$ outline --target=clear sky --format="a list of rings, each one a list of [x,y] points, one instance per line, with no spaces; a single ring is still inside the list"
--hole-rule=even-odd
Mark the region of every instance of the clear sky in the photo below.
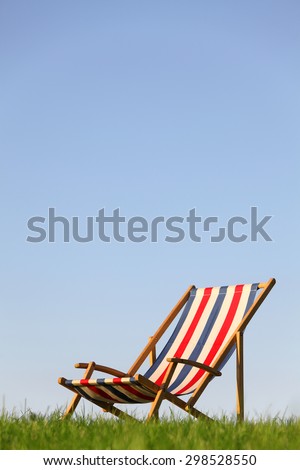
[[[291,0],[215,1],[190,0],[112,1],[28,1],[12,0],[0,3],[0,43],[1,65],[0,109],[1,201],[1,363],[0,396],[6,409],[24,410],[25,405],[37,413],[65,406],[72,394],[57,384],[57,377],[78,378],[78,371],[73,369],[74,362],[91,360],[125,370],[129,368],[151,335],[189,285],[206,286],[265,281],[276,276],[277,284],[250,324],[245,335],[245,363],[246,411],[249,416],[300,414],[299,343],[300,318],[299,297],[299,258],[300,57],[299,2]],[[273,241],[268,243],[259,235],[256,241],[233,242],[227,239],[213,244],[207,232],[199,231],[203,240],[197,243],[186,237],[181,243],[166,243],[162,229],[156,242],[102,242],[96,234],[92,243],[65,242],[58,227],[55,242],[29,243],[27,221],[33,216],[48,217],[48,208],[67,218],[78,217],[81,235],[86,232],[86,217],[96,217],[103,207],[109,216],[116,207],[125,218],[141,216],[150,221],[155,217],[186,217],[191,208],[202,218],[217,216],[223,226],[233,215],[249,219],[251,207],[258,207],[258,218],[273,215],[265,227]],[[198,407],[212,414],[233,411],[235,406],[234,360],[230,360],[222,378],[211,383]],[[249,233],[248,226],[238,225],[235,233]]]

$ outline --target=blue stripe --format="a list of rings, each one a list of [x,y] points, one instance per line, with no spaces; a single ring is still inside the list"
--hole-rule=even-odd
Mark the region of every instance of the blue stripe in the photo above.
[[[66,380],[65,383],[65,385],[69,386],[73,386],[72,381],[73,380]]]
[[[245,316],[249,309],[252,305],[254,302],[255,298],[258,288],[258,283],[254,283],[253,285],[252,283],[251,289],[248,300],[243,317]]]
[[[184,358],[197,361],[201,351],[203,348],[209,336],[217,318],[227,293],[227,286],[222,286],[220,289],[214,305],[211,311],[210,315],[201,335],[194,349],[188,358]],[[169,393],[172,391],[179,386],[189,373],[192,367],[188,365],[184,365],[178,376],[168,389]]]
[[[167,356],[168,352],[170,349],[181,329],[187,317],[193,302],[195,299],[196,292],[196,288],[192,288],[189,298],[186,304],[178,323],[169,340],[153,364],[144,375],[147,379],[155,372],[162,362]]]

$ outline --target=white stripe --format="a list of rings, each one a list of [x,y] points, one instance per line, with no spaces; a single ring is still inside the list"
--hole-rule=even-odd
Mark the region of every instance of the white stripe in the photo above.
[[[235,316],[227,334],[220,348],[220,352],[232,335],[238,328],[243,318],[250,294],[252,285],[250,284],[246,284],[248,285],[244,285],[243,291],[240,300]]]

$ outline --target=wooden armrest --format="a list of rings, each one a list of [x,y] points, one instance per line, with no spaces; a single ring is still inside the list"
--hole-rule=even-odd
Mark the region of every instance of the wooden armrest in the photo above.
[[[195,361],[173,357],[174,358],[167,358],[167,361],[170,362],[184,364],[199,368],[204,370],[210,373],[215,376],[221,376],[222,374],[221,372],[216,369],[201,363]]]
[[[94,370],[109,374],[116,377],[126,377],[129,375],[125,373],[116,369],[101,365],[94,363],[93,368]],[[75,368],[78,368],[85,369],[88,367],[89,363],[77,363],[76,365],[75,363]]]
[[[156,345],[157,344],[153,343],[152,348],[149,353],[150,365],[151,366],[152,366],[156,359]],[[149,342],[150,344],[153,340],[153,336],[150,336],[149,338]]]

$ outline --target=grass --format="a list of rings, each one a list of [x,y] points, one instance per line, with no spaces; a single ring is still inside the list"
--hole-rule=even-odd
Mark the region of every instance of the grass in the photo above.
[[[147,424],[142,422],[120,421],[100,418],[80,417],[62,421],[59,415],[55,413],[48,416],[36,415],[29,412],[20,417],[3,413],[0,417],[0,449],[5,450],[11,449],[18,450],[63,450],[120,449],[124,450],[175,449],[181,450],[214,449],[221,450],[300,449],[300,418],[247,421],[243,423],[237,423],[232,419],[225,419],[212,422],[197,421],[190,419],[164,419],[158,422],[151,422]]]

